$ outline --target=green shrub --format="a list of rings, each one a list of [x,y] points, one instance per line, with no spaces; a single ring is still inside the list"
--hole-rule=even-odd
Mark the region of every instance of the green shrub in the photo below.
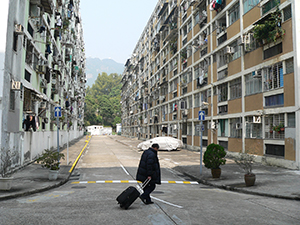
[[[220,165],[224,165],[226,162],[225,155],[226,157],[226,152],[223,147],[217,144],[211,143],[213,144],[208,145],[207,148],[207,149],[204,154],[204,158],[203,161],[206,167],[210,169],[219,169],[220,167]]]

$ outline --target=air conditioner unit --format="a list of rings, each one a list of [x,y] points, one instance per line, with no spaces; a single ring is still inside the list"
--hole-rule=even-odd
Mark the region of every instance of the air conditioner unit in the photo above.
[[[185,109],[183,112],[184,115],[188,115],[188,109]]]
[[[244,43],[246,44],[250,44],[251,40],[252,33],[248,33],[248,34],[244,36]]]
[[[14,30],[15,34],[22,35],[24,30],[23,26],[20,24],[15,24],[15,32]]]
[[[261,78],[262,77],[261,73],[258,73],[258,71],[253,71],[252,73],[252,77],[255,78]]]
[[[226,54],[233,54],[234,52],[234,48],[229,46],[227,46],[226,49]]]
[[[240,45],[244,45],[245,43],[245,36],[241,36],[238,40],[238,44]]]
[[[253,116],[253,123],[261,123],[261,116]]]
[[[236,123],[236,129],[238,130],[242,129],[242,124],[240,123]]]

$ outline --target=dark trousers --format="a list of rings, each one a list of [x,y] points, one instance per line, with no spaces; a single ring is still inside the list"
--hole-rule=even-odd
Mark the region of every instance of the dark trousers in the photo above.
[[[144,190],[144,193],[140,196],[145,199],[146,199],[146,202],[150,202],[151,200],[150,195],[153,191],[155,189],[156,185],[155,183],[152,183],[145,186],[143,190]]]

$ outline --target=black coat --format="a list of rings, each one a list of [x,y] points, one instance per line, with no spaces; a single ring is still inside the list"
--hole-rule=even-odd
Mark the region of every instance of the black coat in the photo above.
[[[157,155],[157,151],[151,148],[147,149],[149,150],[144,151],[141,157],[141,158],[137,172],[136,179],[137,180],[143,182],[149,177],[147,176],[151,176],[151,180],[150,183],[162,184],[161,183],[161,177],[160,166]]]

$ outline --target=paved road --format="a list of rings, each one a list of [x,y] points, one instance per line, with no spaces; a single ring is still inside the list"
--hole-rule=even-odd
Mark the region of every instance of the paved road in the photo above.
[[[116,196],[131,184],[124,183],[94,183],[94,181],[125,180],[133,180],[141,153],[134,149],[121,144],[107,137],[93,137],[87,149],[79,162],[71,180],[65,185],[53,190],[30,196],[1,202],[0,211],[0,224],[109,224],[138,224],[160,224],[164,225],[175,224],[299,224],[300,217],[299,212],[300,205],[299,201],[286,200],[239,194],[202,185],[180,184],[163,184],[157,187],[153,194],[155,205],[144,205],[139,199],[127,210],[120,209],[115,200]],[[178,152],[165,152],[159,151],[162,169],[162,181],[182,181],[190,179],[171,169],[177,163],[189,163],[189,157]],[[90,183],[78,183],[86,181]]]

